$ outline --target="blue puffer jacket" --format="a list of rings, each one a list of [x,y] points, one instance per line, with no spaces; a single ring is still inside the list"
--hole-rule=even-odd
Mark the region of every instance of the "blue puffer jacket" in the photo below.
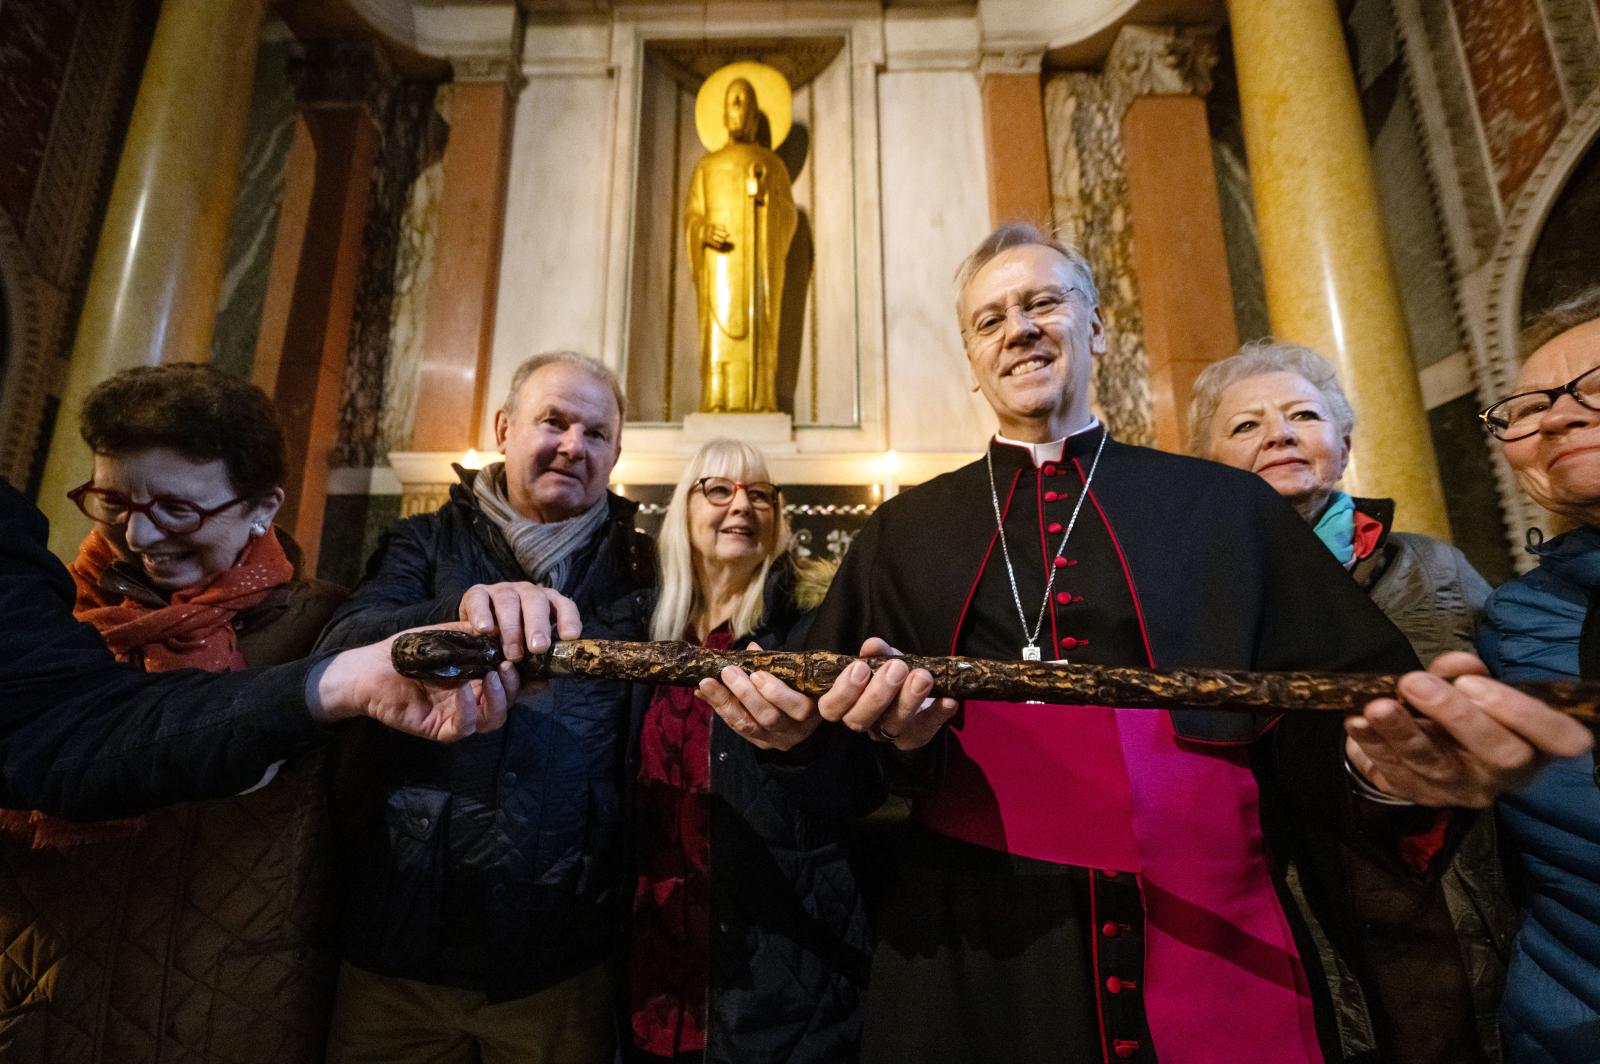
[[[1507,837],[1522,855],[1528,892],[1522,923],[1514,944],[1501,1018],[1510,1060],[1522,1064],[1590,1064],[1600,1059],[1600,786],[1592,753],[1552,764],[1525,788],[1500,800],[1499,812]],[[1579,644],[1593,595],[1600,591],[1600,530],[1585,527],[1529,549],[1541,558],[1538,568],[1492,593],[1478,638],[1481,655],[1496,676],[1511,680],[1566,678],[1579,676]]]

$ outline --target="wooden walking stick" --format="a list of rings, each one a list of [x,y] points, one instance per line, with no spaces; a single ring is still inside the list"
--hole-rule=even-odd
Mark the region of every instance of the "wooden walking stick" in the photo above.
[[[932,695],[967,700],[1026,701],[1136,708],[1254,712],[1315,711],[1354,714],[1373,699],[1396,697],[1397,674],[1281,672],[1257,673],[1199,669],[1157,671],[1135,668],[953,657],[900,657],[909,669],[928,669],[934,680]],[[748,672],[765,671],[811,697],[824,694],[847,666],[860,659],[876,670],[892,658],[863,658],[827,652],[714,651],[682,642],[638,642],[581,639],[557,642],[545,654],[532,655],[517,664],[525,679],[578,676],[690,687],[732,665]],[[405,633],[395,639],[391,654],[396,670],[407,677],[438,682],[465,681],[496,669],[503,656],[498,638],[444,629]],[[1588,725],[1600,723],[1600,684],[1563,681],[1509,685]]]

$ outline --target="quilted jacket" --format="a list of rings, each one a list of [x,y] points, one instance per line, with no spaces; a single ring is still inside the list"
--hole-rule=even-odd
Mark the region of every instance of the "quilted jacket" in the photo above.
[[[626,686],[618,681],[564,680],[522,697],[501,730],[444,747],[377,728],[353,727],[345,745],[362,800],[341,851],[346,854],[341,947],[345,960],[379,974],[480,991],[496,1002],[521,998],[578,974],[611,957],[617,945],[622,889],[622,827],[625,796],[624,747],[631,732]],[[327,646],[356,646],[410,627],[456,619],[461,595],[475,584],[527,579],[496,526],[479,510],[470,488],[473,472],[466,470],[440,510],[407,518],[389,532],[369,563],[366,578],[332,620],[322,642]],[[651,541],[632,527],[636,504],[612,495],[607,523],[575,556],[568,593],[585,619],[585,636],[639,637],[638,631],[600,629],[592,619],[653,580]]]
[[[13,838],[0,839],[0,1058],[36,1064],[267,1064],[321,1061],[335,968],[328,932],[326,754],[314,749],[282,767],[266,786],[238,797],[178,806],[148,814],[142,829],[128,839],[37,851]],[[344,592],[330,584],[304,580],[283,586],[237,620],[241,650],[251,666],[275,664],[305,655]]]
[[[1517,1064],[1588,1064],[1600,1058],[1600,781],[1593,752],[1552,763],[1521,790],[1502,796],[1498,809],[1504,835],[1520,856],[1525,894],[1522,921],[1514,941],[1501,1015],[1509,1059]],[[1491,596],[1478,646],[1495,676],[1516,680],[1600,677],[1600,532],[1587,526],[1529,548],[1541,560],[1535,570],[1498,588]]]

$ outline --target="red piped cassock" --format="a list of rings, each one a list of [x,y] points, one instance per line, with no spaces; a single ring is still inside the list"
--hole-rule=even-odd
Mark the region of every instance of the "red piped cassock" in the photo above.
[[[771,769],[819,811],[858,808],[889,782],[913,794],[913,815],[896,847],[869,992],[864,1057],[873,1062],[1302,1062],[1364,1059],[1363,1035],[1334,1004],[1329,984],[1361,975],[1335,882],[1341,846],[1356,845],[1412,875],[1399,856],[1407,842],[1439,824],[1433,812],[1376,806],[1351,793],[1339,718],[1270,718],[1027,704],[969,703],[929,749],[904,756],[834,728]],[[1021,604],[1031,626],[1055,572],[1040,639],[1044,657],[1088,664],[1264,670],[1401,671],[1417,666],[1408,644],[1284,502],[1259,478],[1214,464],[1108,441],[1068,545],[1055,557],[1103,432],[1097,425],[1051,448],[993,442],[990,451]],[[982,460],[887,501],[860,532],[814,624],[808,646],[852,652],[874,634],[905,652],[1019,660],[1025,639],[998,541],[986,466]]]

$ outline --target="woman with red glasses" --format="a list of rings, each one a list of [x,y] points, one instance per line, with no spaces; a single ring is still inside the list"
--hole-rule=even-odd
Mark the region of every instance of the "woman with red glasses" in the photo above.
[[[329,837],[325,755],[304,754],[237,798],[188,805],[111,823],[76,823],[24,811],[0,816],[0,937],[13,946],[0,955],[0,1043],[41,1064],[141,1059],[321,1061],[335,968],[321,935],[327,912],[324,867]],[[70,568],[76,587],[76,617],[93,625],[118,657],[151,673],[191,667],[221,673],[304,657],[344,593],[332,585],[299,577],[295,547],[271,524],[284,499],[285,445],[269,399],[257,388],[209,366],[176,364],[128,370],[98,385],[85,400],[81,431],[93,455],[93,476],[69,496],[95,524]]]
[[[716,715],[694,689],[635,687],[635,714],[643,720],[636,766],[636,880],[631,941],[631,1062],[689,1061],[729,1064],[757,1061],[845,1064],[855,1059],[860,1027],[860,994],[868,961],[866,916],[838,834],[791,807],[764,776],[757,748]],[[658,539],[660,591],[642,606],[652,636],[721,649],[757,643],[769,650],[796,645],[833,572],[831,566],[796,558],[781,498],[760,452],[740,441],[711,440],[695,455],[675,487]]]

